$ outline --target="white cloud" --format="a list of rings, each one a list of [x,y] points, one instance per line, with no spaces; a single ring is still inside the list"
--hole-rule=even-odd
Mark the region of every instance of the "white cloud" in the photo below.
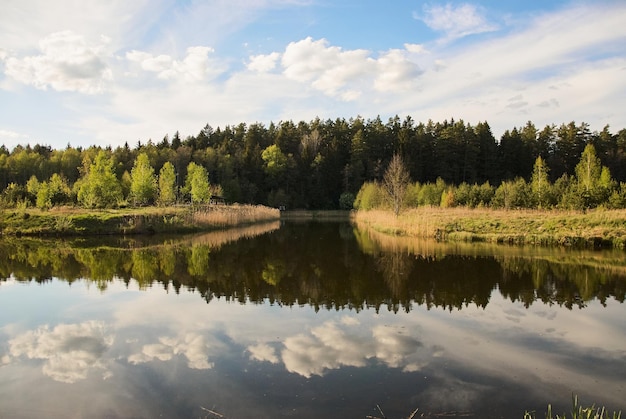
[[[103,91],[105,82],[112,79],[112,73],[106,63],[105,45],[101,39],[101,44],[88,43],[83,36],[70,31],[55,32],[40,40],[39,47],[41,54],[21,58],[13,57],[6,58],[6,65],[5,74],[20,82],[44,90],[50,87],[59,91],[75,91],[83,93],[98,93]]]
[[[408,60],[405,55],[404,51],[398,50],[391,50],[384,54],[378,59],[377,63],[379,67],[378,75],[375,81],[374,88],[382,92],[391,91],[400,91],[407,88],[416,82],[417,78],[423,73],[417,64]]]
[[[340,323],[328,321],[312,329],[310,333],[292,336],[285,339],[281,358],[287,370],[301,375],[308,378],[314,375],[322,376],[327,370],[336,369],[346,366],[363,367],[371,358],[392,368],[400,368],[408,372],[417,370],[426,363],[429,355],[419,351],[422,345],[414,338],[403,334],[401,329],[385,326],[375,326],[370,330],[366,327],[358,327],[360,322],[342,319]]]
[[[14,358],[25,357],[32,359],[44,360],[43,373],[56,381],[71,383],[86,379],[88,374],[92,371],[102,370],[103,377],[111,376],[102,357],[112,344],[113,339],[102,322],[90,321],[78,324],[60,324],[51,329],[46,326],[25,333],[14,338],[9,341],[9,355]]]
[[[250,353],[250,359],[261,361],[265,361],[276,364],[280,361],[276,353],[275,349],[266,343],[260,343],[258,344],[250,345],[247,349]]]
[[[0,129],[0,142],[4,143],[5,142],[10,142],[22,139],[27,138],[26,136],[17,132],[9,130]]]
[[[78,2],[71,0],[55,0],[54,4],[41,0],[3,0],[0,18],[0,45],[17,53],[28,51],[41,39],[53,33],[69,30],[83,36],[87,39],[97,39],[102,35],[107,35],[115,49],[119,48],[123,43],[144,33],[155,21],[163,11],[164,5],[170,0],[112,0],[104,2],[99,0],[82,0]]]
[[[421,72],[417,64],[408,59],[407,53],[421,53],[423,49],[411,44],[407,44],[407,50],[393,49],[382,53],[375,59],[369,51],[360,49],[352,50],[345,50],[336,46],[329,46],[328,41],[324,39],[315,41],[310,37],[300,41],[290,43],[286,48],[282,58],[284,73],[288,78],[305,83],[331,97],[346,101],[352,101],[356,100],[373,87],[380,92],[396,91],[406,88],[416,81]]]
[[[150,362],[154,360],[167,361],[171,360],[176,355],[183,355],[187,360],[187,365],[193,369],[209,369],[213,367],[213,363],[208,362],[208,357],[209,347],[204,337],[198,333],[194,332],[188,332],[174,338],[165,336],[160,338],[158,343],[147,344],[143,345],[140,352],[133,354],[128,357],[129,362],[135,364]]]
[[[280,58],[280,54],[274,51],[273,53],[265,55],[250,56],[247,68],[252,71],[262,72],[268,72],[275,69],[277,60]]]
[[[425,46],[421,44],[417,44],[405,43],[404,46],[406,50],[410,53],[417,54],[425,54],[429,53]]]
[[[496,30],[497,26],[487,21],[482,12],[477,6],[465,3],[457,6],[448,3],[444,6],[440,5],[423,5],[424,16],[415,15],[416,18],[423,21],[427,26],[436,31],[445,32],[447,39],[455,39],[474,34],[488,32]]]
[[[163,54],[156,56],[142,51],[132,50],[126,54],[126,58],[131,62],[138,63],[144,71],[156,73],[159,79],[168,80],[173,80],[187,82],[199,82],[215,76],[224,71],[224,66],[215,61],[210,60],[209,55],[215,51],[212,48],[204,46],[187,47],[186,56],[181,60],[176,60],[168,55]]]

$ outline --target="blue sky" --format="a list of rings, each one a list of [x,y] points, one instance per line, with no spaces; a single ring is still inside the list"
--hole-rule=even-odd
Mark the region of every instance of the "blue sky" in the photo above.
[[[18,144],[47,144],[53,147],[134,144],[151,139],[156,142],[178,130],[184,136],[197,134],[206,123],[218,128],[230,124],[327,118],[412,116],[415,121],[462,119],[471,124],[488,120],[495,135],[532,120],[538,127],[575,121],[589,123],[593,131],[609,125],[613,133],[626,127],[626,1],[522,1],[314,0],[113,0],[105,2],[98,0],[3,0],[0,16],[0,142],[11,148]]]

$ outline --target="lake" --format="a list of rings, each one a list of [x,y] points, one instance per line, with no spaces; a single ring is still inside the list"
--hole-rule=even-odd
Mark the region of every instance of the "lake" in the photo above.
[[[559,414],[570,410],[573,392],[584,402],[626,411],[626,254],[622,251],[585,251],[473,244],[449,244],[380,235],[344,222],[280,222],[194,236],[53,240],[6,238],[0,241],[0,418],[274,418],[278,417],[321,418],[409,417],[417,408],[416,417],[522,418],[525,411],[535,410],[541,418],[550,402]]]

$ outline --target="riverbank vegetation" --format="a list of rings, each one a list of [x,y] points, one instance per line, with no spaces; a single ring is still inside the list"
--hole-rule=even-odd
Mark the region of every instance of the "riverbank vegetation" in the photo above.
[[[458,207],[454,208],[420,207],[404,211],[398,217],[388,210],[358,211],[352,216],[357,223],[362,223],[378,231],[391,234],[435,239],[445,241],[488,242],[524,245],[552,245],[593,248],[604,247],[612,247],[624,249],[626,245],[626,210],[595,210],[586,212],[549,210],[512,210]]]
[[[280,215],[277,209],[260,206],[234,204],[236,205],[199,205],[113,209],[87,209],[72,207],[58,207],[45,211],[34,208],[7,209],[0,212],[0,231],[1,235],[58,236],[66,236],[162,233],[184,233],[239,226],[268,221],[278,220]]]
[[[378,230],[396,234],[435,238],[440,240],[488,241],[520,244],[547,245],[567,245],[593,247],[610,246],[624,249],[626,242],[626,183],[619,184],[611,178],[610,170],[601,164],[592,144],[585,147],[572,177],[565,175],[552,184],[549,179],[547,166],[541,157],[537,157],[532,174],[528,183],[522,178],[503,182],[496,188],[488,183],[451,185],[440,179],[433,183],[411,183],[406,169],[399,155],[394,156],[381,182],[368,182],[363,185],[356,197],[354,205],[357,210],[356,221],[366,223]]]

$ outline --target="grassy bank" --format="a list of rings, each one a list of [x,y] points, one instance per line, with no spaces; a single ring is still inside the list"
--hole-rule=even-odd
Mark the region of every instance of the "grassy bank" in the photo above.
[[[135,208],[125,209],[90,210],[70,207],[54,208],[48,212],[36,209],[6,210],[0,211],[0,231],[2,235],[56,236],[130,234],[173,233],[184,233],[251,224],[266,221],[279,219],[279,210],[261,206],[240,205],[192,207],[188,206]]]
[[[626,244],[626,210],[595,210],[584,213],[572,211],[509,210],[422,207],[403,212],[397,217],[390,211],[357,211],[352,218],[358,223],[363,223],[378,231],[390,234],[414,237],[433,238],[443,241],[491,242],[523,245],[570,246],[584,248],[611,247],[624,249]]]

